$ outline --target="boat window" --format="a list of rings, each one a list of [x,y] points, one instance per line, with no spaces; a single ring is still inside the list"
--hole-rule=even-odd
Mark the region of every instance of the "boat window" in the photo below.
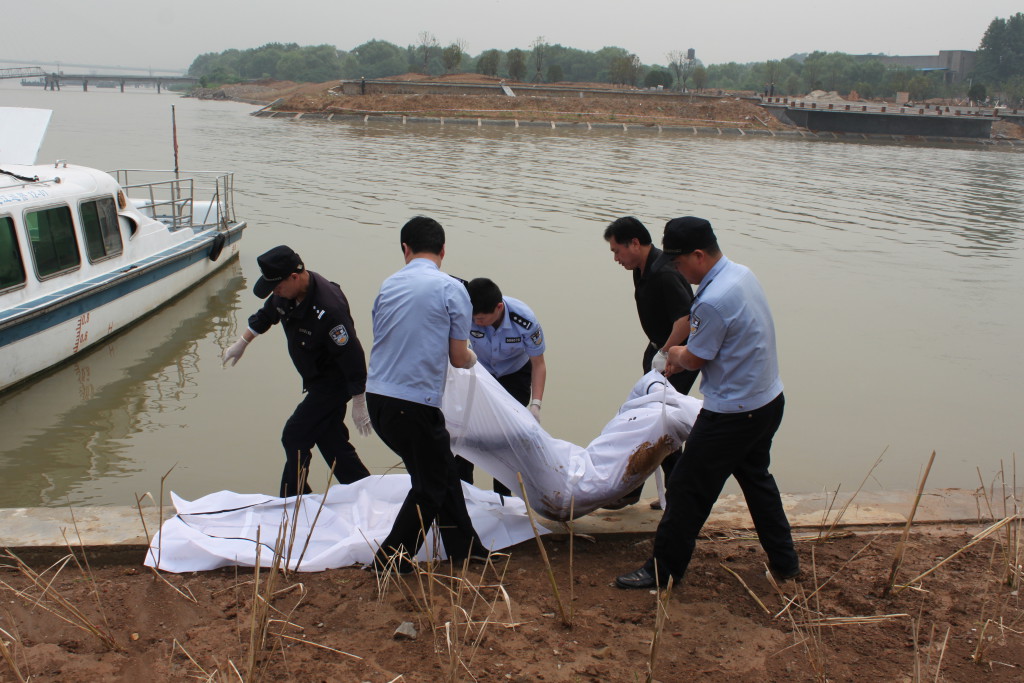
[[[91,261],[96,261],[118,255],[122,252],[122,241],[117,216],[115,204],[112,198],[107,197],[96,200],[82,202],[80,207],[88,256]]]
[[[5,289],[23,284],[25,280],[25,271],[19,251],[13,220],[9,217],[0,217],[0,289]]]
[[[48,209],[26,213],[26,223],[39,277],[45,277],[59,272],[77,267],[80,261],[70,209],[67,205]]]

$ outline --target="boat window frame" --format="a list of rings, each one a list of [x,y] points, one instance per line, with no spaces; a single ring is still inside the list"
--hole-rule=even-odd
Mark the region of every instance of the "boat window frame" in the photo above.
[[[90,264],[100,263],[123,255],[125,246],[125,240],[121,230],[120,215],[118,211],[118,203],[113,195],[104,194],[93,197],[89,197],[79,200],[77,207],[77,216],[72,217],[78,219],[79,225],[79,230],[83,243],[85,256]],[[96,258],[92,257],[90,246],[89,237],[86,231],[86,223],[82,208],[87,202],[97,203],[104,200],[110,201],[114,220],[114,226],[118,237],[119,247],[116,252],[105,254]],[[104,235],[100,234],[101,240]]]
[[[22,278],[20,282],[9,285],[5,287],[0,282],[0,292],[5,292],[14,291],[26,287],[29,275],[21,248],[21,241],[19,237],[18,225],[13,215],[7,214],[0,214],[0,230],[4,229],[2,226],[5,220],[9,221],[10,231],[13,242],[14,251],[17,255],[19,264],[22,272]]]
[[[28,243],[28,250],[32,258],[32,263],[35,276],[41,282],[74,272],[81,269],[83,260],[77,225],[75,221],[75,209],[65,201],[58,201],[50,204],[25,208],[22,212],[22,219]],[[67,210],[71,219],[72,229],[72,234],[75,244],[75,252],[78,258],[77,263],[70,267],[45,275],[41,273],[36,255],[36,251],[32,243],[29,227],[28,214],[35,213],[59,208],[63,208]]]

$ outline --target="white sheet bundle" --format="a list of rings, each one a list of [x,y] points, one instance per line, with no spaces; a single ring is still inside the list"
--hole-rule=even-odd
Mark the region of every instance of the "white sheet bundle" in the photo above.
[[[450,368],[442,408],[452,437],[453,451],[485,470],[516,493],[521,491],[516,474],[521,473],[531,508],[550,519],[562,521],[581,516],[620,498],[642,484],[658,467],[663,459],[685,441],[702,404],[700,400],[679,393],[657,372],[648,373],[637,382],[617,414],[586,448],[552,437],[536,422],[527,409],[512,398],[492,377],[476,368],[468,371]]]
[[[616,415],[586,448],[550,436],[494,379],[477,367],[470,371],[450,369],[443,407],[455,452],[491,473],[515,492],[520,490],[516,473],[521,472],[531,507],[554,521],[582,516],[626,494],[644,482],[666,456],[686,439],[702,402],[678,393],[654,371],[639,380]],[[190,502],[171,494],[178,515],[164,523],[152,542],[144,564],[173,572],[200,571],[231,565],[254,566],[259,552],[261,565],[269,565],[280,526],[294,527],[294,541],[285,556],[290,569],[315,571],[369,562],[381,541],[386,537],[409,488],[408,475],[372,476],[352,484],[331,487],[321,510],[321,495],[305,495],[297,507],[295,499],[221,491]],[[474,526],[485,545],[494,552],[521,542],[533,536],[523,501],[462,485]],[[419,554],[425,560],[436,552],[444,559],[444,547],[430,535]]]

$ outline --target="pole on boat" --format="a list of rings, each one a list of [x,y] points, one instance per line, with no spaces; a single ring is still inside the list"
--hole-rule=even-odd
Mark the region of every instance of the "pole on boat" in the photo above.
[[[171,105],[172,121],[172,137],[174,160],[174,165],[175,181],[172,185],[172,205],[175,227],[180,222],[182,208],[180,202],[180,189],[178,181],[180,179],[179,172],[179,163],[177,134],[175,105]]]
[[[175,178],[179,179],[179,165],[178,148],[175,106],[171,105],[172,115],[172,135],[174,159],[174,164]]]

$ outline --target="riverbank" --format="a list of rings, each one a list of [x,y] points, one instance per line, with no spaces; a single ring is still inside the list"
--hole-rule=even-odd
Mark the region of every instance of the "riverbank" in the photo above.
[[[216,90],[197,92],[200,98],[229,99],[268,104],[274,101],[277,111],[353,115],[486,119],[575,123],[610,123],[644,126],[706,126],[768,130],[793,129],[775,119],[752,101],[733,95],[718,97],[694,97],[685,101],[667,102],[628,94],[596,98],[578,97],[511,97],[489,94],[385,94],[369,92],[364,95],[346,95],[336,91],[337,80],[319,84],[300,84],[281,82],[228,85]],[[487,78],[469,73],[428,79],[445,82],[486,82]],[[602,84],[584,84],[590,89]]]
[[[401,81],[453,88],[453,94],[438,92],[402,93],[389,86],[386,91],[368,84],[365,94],[353,94],[357,87],[341,87],[336,80],[315,84],[272,81],[227,85],[217,89],[196,91],[195,96],[206,99],[227,99],[271,106],[265,114],[338,119],[379,117],[428,120],[505,121],[516,124],[563,125],[567,124],[728,131],[740,135],[748,133],[806,135],[825,138],[888,138],[908,136],[868,136],[850,133],[814,133],[780,121],[756,102],[757,93],[744,92],[665,97],[643,90],[623,91],[608,84],[557,84],[553,86],[571,91],[572,97],[534,96],[524,89],[521,96],[510,97],[493,92],[502,80],[474,74],[454,74],[432,77],[407,74],[387,79],[390,86]],[[1006,121],[997,121],[992,124],[992,141],[1024,141],[1024,126]],[[458,86],[491,86],[492,95],[456,91]],[[600,97],[586,96],[588,92],[600,93]],[[510,83],[513,90],[522,84]]]
[[[464,681],[643,681],[651,658],[651,639],[658,637],[653,680],[665,682],[699,680],[728,682],[838,680],[1018,681],[1024,666],[1024,609],[1016,586],[1006,582],[1012,564],[1020,581],[1020,519],[1013,520],[971,545],[994,526],[986,521],[915,523],[905,544],[895,510],[912,502],[914,496],[859,496],[848,508],[841,497],[827,517],[839,525],[811,523],[812,511],[787,497],[804,574],[800,581],[774,585],[764,571],[764,555],[751,532],[733,516],[742,512],[739,502],[728,497],[719,504],[684,581],[668,599],[666,622],[658,627],[656,594],[646,591],[622,591],[611,584],[614,575],[634,569],[651,551],[651,534],[658,515],[643,504],[617,512],[599,511],[579,521],[572,543],[565,533],[543,539],[557,594],[535,541],[523,543],[467,569],[438,566],[381,586],[369,573],[354,568],[290,575],[236,568],[156,578],[141,566],[141,547],[122,555],[89,549],[91,573],[67,565],[59,575],[44,574],[52,596],[59,595],[111,638],[108,642],[62,622],[33,601],[33,584],[24,571],[3,570],[0,581],[25,594],[6,593],[0,626],[14,665],[23,677],[38,681],[102,680],[236,680],[235,668],[248,680]],[[925,494],[918,521],[937,515],[991,517],[985,497],[968,492],[935,491]],[[886,591],[895,558],[902,556],[895,583],[909,588]],[[75,514],[84,536],[92,533],[89,509]],[[252,647],[251,632],[269,631],[264,647]],[[11,663],[0,665],[0,680],[15,680]],[[271,574],[272,611],[261,610]],[[869,519],[888,521],[886,526],[856,524]],[[50,564],[38,557],[38,570]]]

